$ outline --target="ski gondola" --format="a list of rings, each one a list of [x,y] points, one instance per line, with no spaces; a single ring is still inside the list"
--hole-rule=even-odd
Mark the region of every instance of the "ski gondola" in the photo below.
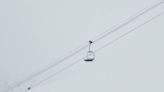
[[[91,51],[91,46],[93,42],[94,41],[89,41],[89,49],[85,58],[84,61],[89,62],[91,62],[95,60],[95,55],[94,51]]]

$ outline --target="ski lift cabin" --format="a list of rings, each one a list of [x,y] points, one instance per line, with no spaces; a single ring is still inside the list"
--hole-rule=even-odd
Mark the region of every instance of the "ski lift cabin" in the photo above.
[[[95,54],[92,50],[91,52],[91,45],[93,42],[94,41],[89,41],[89,51],[88,51],[85,59],[83,60],[87,62],[91,62],[95,60]]]
[[[86,59],[85,57],[84,61],[89,62],[93,61],[95,59],[95,55],[93,51],[88,51],[87,54]]]

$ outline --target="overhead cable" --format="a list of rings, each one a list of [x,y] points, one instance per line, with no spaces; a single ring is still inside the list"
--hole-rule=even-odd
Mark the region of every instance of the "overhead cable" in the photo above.
[[[137,14],[133,17],[127,20],[123,23],[117,26],[112,30],[110,30],[112,31],[106,30],[110,32],[105,33],[104,31],[105,34],[102,33],[103,35],[99,37],[92,40],[92,41],[96,42],[99,41],[104,38],[117,31],[123,27],[127,25],[141,16],[157,7],[162,4],[164,3],[164,0],[162,0],[162,1],[155,4],[150,7],[147,8],[143,10]],[[52,68],[58,65],[68,59],[74,56],[75,55],[88,47],[88,44],[85,44],[82,46],[79,47],[81,48],[75,49],[76,50],[70,53],[70,54],[65,56],[61,59],[57,61],[53,64],[42,70],[35,74],[20,82],[12,87],[12,89],[16,87],[18,87],[23,84],[30,80],[31,80],[35,77],[38,76]]]
[[[97,52],[112,44],[117,41],[131,33],[142,27],[147,24],[156,19],[162,15],[164,14],[164,11],[155,16],[143,23],[137,26],[129,31],[114,39],[101,47],[95,50],[95,52]],[[81,58],[71,64],[67,66],[55,73],[45,79],[44,79],[38,83],[34,85],[31,85],[32,88],[38,86],[42,83],[46,81],[51,78],[56,76],[62,72],[70,68],[74,65],[78,63],[82,60],[85,59],[83,58],[85,57]]]

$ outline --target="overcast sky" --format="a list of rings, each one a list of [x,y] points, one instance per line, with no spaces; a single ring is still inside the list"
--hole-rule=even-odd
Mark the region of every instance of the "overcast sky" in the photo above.
[[[128,18],[144,8],[159,2],[161,0],[0,0],[0,92],[11,85],[17,84],[22,80],[56,62],[61,57],[67,55],[70,51],[105,31]],[[164,92],[164,40],[164,14],[156,19],[109,46],[96,53],[96,60],[91,63],[87,63],[82,60],[77,64],[65,71],[53,77],[41,84],[31,89],[29,92]],[[134,22],[111,37],[105,39],[93,46],[93,50],[110,41],[110,40],[142,23],[148,19],[164,11],[164,4],[153,11]],[[80,58],[86,54],[87,50],[86,48],[83,52],[69,60],[66,60],[67,64],[63,64],[48,73],[51,74],[65,66]],[[33,83],[40,80],[47,75],[35,79],[26,85],[33,85]],[[10,91],[13,92],[20,92],[28,86],[24,87],[17,87],[17,91]]]

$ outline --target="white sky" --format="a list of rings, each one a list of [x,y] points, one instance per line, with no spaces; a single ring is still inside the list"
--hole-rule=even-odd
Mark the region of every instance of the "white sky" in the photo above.
[[[151,5],[161,0],[0,0],[0,80],[0,92],[4,89],[6,84],[12,85],[37,72],[52,64],[58,58],[68,53],[73,49],[79,46],[84,42],[92,38],[108,29],[146,7]],[[113,44],[96,53],[96,60],[92,63],[86,63],[82,61],[73,67],[54,77],[34,88],[28,92],[164,92],[164,53],[164,25],[164,15],[163,15],[142,27]],[[158,14],[162,11],[164,11],[164,4],[157,8],[157,10],[147,14],[142,18],[136,21],[122,31],[123,32],[136,25],[135,23],[140,23],[154,15]],[[107,42],[111,38],[107,38],[94,47],[101,47],[103,43]],[[82,56],[80,55],[73,58],[79,58]],[[70,63],[74,60],[68,60]]]

